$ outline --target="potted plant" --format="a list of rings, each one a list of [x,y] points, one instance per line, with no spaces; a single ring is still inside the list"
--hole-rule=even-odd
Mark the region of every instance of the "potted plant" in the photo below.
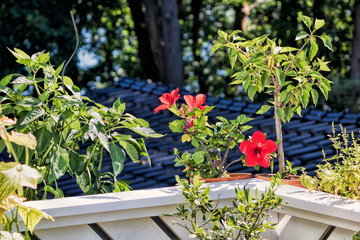
[[[296,35],[295,40],[302,43],[299,48],[285,46],[281,46],[281,41],[276,39],[272,39],[265,35],[249,40],[239,35],[242,31],[235,31],[229,34],[223,31],[218,31],[219,38],[212,48],[212,53],[223,47],[227,49],[231,67],[234,71],[232,85],[240,85],[252,102],[256,93],[263,93],[269,96],[268,103],[263,105],[256,113],[263,114],[273,108],[275,125],[277,140],[277,148],[278,170],[282,177],[285,177],[285,157],[283,147],[282,126],[282,122],[289,122],[296,112],[300,117],[302,110],[306,108],[311,100],[315,106],[321,93],[326,99],[332,82],[322,75],[320,71],[331,71],[327,66],[329,62],[325,61],[323,57],[316,57],[319,49],[318,40],[322,41],[323,45],[332,51],[332,47],[330,37],[326,35],[316,35],[319,29],[324,26],[325,21],[320,19],[313,20],[307,16],[301,15],[299,17],[304,24],[307,31],[301,31]],[[247,154],[248,150],[246,145],[242,148],[243,153]]]
[[[215,107],[205,105],[206,97],[203,93],[196,96],[188,95],[184,96],[185,103],[178,107],[177,100],[180,98],[179,89],[175,89],[169,93],[165,93],[158,99],[163,103],[155,109],[154,113],[167,109],[182,119],[177,119],[169,123],[169,127],[173,133],[182,133],[181,142],[189,142],[195,147],[195,152],[191,153],[186,151],[182,154],[175,148],[174,153],[176,157],[175,161],[177,166],[184,166],[187,176],[191,178],[194,177],[195,173],[199,173],[201,177],[209,181],[222,181],[234,179],[234,174],[228,174],[226,170],[230,165],[238,162],[245,161],[250,166],[255,166],[246,159],[240,158],[227,164],[227,158],[230,150],[236,147],[239,143],[243,142],[245,137],[243,133],[252,128],[245,124],[252,119],[242,114],[232,121],[220,116],[216,117],[217,123],[211,124],[207,114]],[[257,131],[254,136],[261,136],[264,146],[262,149],[260,158],[264,158],[269,161],[272,153],[276,150],[276,145],[274,141],[270,140],[265,140],[265,135]],[[252,175],[250,174],[237,174],[243,177],[248,178]]]
[[[252,240],[263,239],[260,234],[266,231],[266,229],[274,229],[275,224],[267,221],[271,210],[280,207],[283,198],[275,195],[276,183],[274,180],[270,187],[265,190],[265,192],[260,195],[256,189],[252,195],[249,188],[240,189],[235,187],[235,197],[232,202],[233,206],[231,207],[225,205],[220,207],[218,202],[211,199],[209,195],[211,190],[209,186],[203,187],[203,181],[199,180],[199,176],[196,175],[191,184],[185,179],[181,179],[177,176],[176,178],[186,202],[177,206],[177,213],[169,215],[181,218],[182,221],[172,221],[185,229],[189,232],[189,238],[204,239],[243,239]]]
[[[117,99],[110,108],[93,101],[87,97],[81,95],[80,90],[69,77],[60,75],[64,64],[55,69],[50,62],[50,54],[43,52],[36,53],[31,56],[18,49],[9,50],[15,57],[17,62],[23,65],[29,74],[11,74],[4,77],[0,82],[2,110],[4,114],[13,116],[18,119],[17,123],[11,127],[18,132],[25,133],[33,133],[38,142],[36,148],[28,152],[23,146],[15,145],[14,150],[19,156],[25,153],[28,157],[26,163],[40,172],[42,176],[41,180],[42,186],[39,191],[28,189],[24,194],[30,199],[47,198],[49,193],[57,197],[63,197],[63,191],[58,187],[57,180],[66,173],[75,177],[79,186],[85,194],[91,194],[125,190],[129,188],[127,184],[117,178],[124,168],[124,162],[127,157],[137,163],[142,157],[150,163],[150,158],[146,148],[144,138],[151,137],[157,138],[163,136],[150,129],[149,123],[126,112],[126,104]],[[109,154],[112,164],[112,169],[104,171],[103,160],[105,154]],[[4,151],[4,144],[0,144],[0,151]],[[141,136],[135,138],[135,134]],[[9,146],[5,147],[9,152]]]
[[[350,135],[340,124],[341,133],[336,133],[334,125],[332,125],[332,135],[328,135],[336,152],[334,156],[327,158],[324,152],[324,164],[319,164],[316,172],[316,176],[311,177],[305,173],[301,175],[301,180],[304,185],[311,190],[317,190],[353,199],[360,200],[360,138],[355,136],[352,131]]]

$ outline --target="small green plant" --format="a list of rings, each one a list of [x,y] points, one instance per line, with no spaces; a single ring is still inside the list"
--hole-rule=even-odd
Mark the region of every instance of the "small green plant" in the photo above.
[[[203,181],[199,180],[199,176],[196,175],[191,184],[187,180],[176,177],[177,181],[181,188],[187,204],[180,204],[177,208],[177,213],[170,215],[180,217],[183,222],[174,222],[189,231],[189,238],[204,239],[212,239],[216,240],[223,239],[244,239],[251,240],[264,239],[259,235],[267,229],[273,229],[275,224],[266,221],[269,216],[270,211],[280,206],[282,198],[275,195],[274,189],[275,185],[272,181],[272,188],[268,188],[262,195],[256,189],[254,195],[250,194],[250,189],[246,188],[242,189],[236,188],[232,207],[226,206],[222,207],[218,207],[218,202],[211,200],[209,196],[210,191],[210,187],[202,187]]]
[[[329,135],[329,139],[332,141],[334,149],[336,150],[336,154],[328,159],[324,153],[324,164],[319,164],[316,171],[317,175],[313,177],[303,174],[301,177],[302,182],[307,188],[326,192],[337,195],[343,196],[349,198],[360,200],[360,138],[355,137],[353,131],[349,135],[344,128],[340,125],[341,133],[337,133],[333,124],[332,129],[332,135]]]
[[[355,240],[360,240],[360,231],[359,231],[355,233],[354,234],[352,239]]]
[[[20,234],[18,216],[19,215],[23,221],[26,227],[25,232],[25,239],[30,239],[29,232],[33,233],[34,228],[41,219],[42,217],[53,220],[52,217],[41,211],[21,204],[27,199],[23,197],[24,190],[23,187],[36,189],[38,180],[41,178],[41,174],[35,169],[24,164],[20,164],[21,157],[25,158],[25,162],[29,162],[29,150],[34,150],[37,143],[35,137],[30,133],[24,134],[13,131],[9,133],[5,127],[15,125],[16,121],[6,116],[0,116],[0,137],[10,152],[18,162],[0,162],[0,239],[24,239],[23,235]],[[20,157],[14,149],[15,145],[25,147],[25,153]],[[14,225],[16,229],[15,233],[13,229]]]
[[[276,39],[272,39],[265,35],[249,40],[241,36],[241,31],[235,31],[229,34],[223,31],[218,30],[219,40],[213,46],[212,53],[223,47],[227,48],[231,67],[233,69],[237,68],[232,76],[234,80],[231,85],[240,85],[252,101],[256,93],[264,93],[269,97],[268,104],[264,104],[256,113],[263,114],[273,107],[278,148],[279,172],[283,173],[285,163],[283,146],[282,127],[282,122],[289,122],[296,112],[301,117],[301,111],[307,107],[311,99],[315,106],[318,101],[319,93],[323,94],[327,99],[330,89],[331,81],[324,77],[320,71],[331,71],[327,66],[329,62],[325,61],[323,57],[316,57],[319,49],[318,40],[322,42],[324,46],[332,51],[331,38],[326,35],[316,35],[319,29],[324,26],[325,21],[321,19],[313,20],[306,16],[300,15],[300,19],[305,24],[307,32],[302,31],[297,34],[295,40],[302,43],[299,48],[287,46],[281,46],[281,41]]]
[[[127,157],[136,162],[142,157],[146,158],[150,164],[150,159],[146,149],[144,137],[162,137],[149,127],[149,123],[126,112],[126,105],[117,99],[110,108],[93,101],[87,97],[81,95],[79,88],[75,86],[69,77],[60,75],[63,65],[55,69],[50,62],[50,54],[42,52],[36,53],[31,56],[16,48],[14,51],[10,50],[15,57],[17,62],[26,68],[29,75],[11,74],[3,78],[0,82],[1,95],[0,100],[4,114],[13,116],[19,120],[12,128],[21,133],[33,132],[38,142],[36,148],[28,152],[21,146],[16,145],[13,149],[18,157],[28,153],[27,163],[38,170],[42,176],[41,181],[44,185],[40,190],[45,199],[50,192],[57,197],[63,196],[62,190],[57,186],[57,180],[67,172],[76,177],[77,182],[84,193],[91,194],[118,191],[128,187],[125,183],[117,179],[124,166],[124,162]],[[103,154],[110,154],[113,170],[109,171],[103,169]],[[27,190],[26,196],[31,199],[37,199],[37,191]],[[1,139],[0,144],[2,152],[5,146],[9,152],[9,148]],[[133,134],[140,135],[138,139]]]

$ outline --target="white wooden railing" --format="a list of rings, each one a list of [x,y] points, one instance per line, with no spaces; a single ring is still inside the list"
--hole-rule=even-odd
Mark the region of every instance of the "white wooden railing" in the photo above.
[[[35,232],[37,238],[46,240],[67,239],[82,240],[101,239],[130,240],[143,240],[187,239],[188,233],[178,226],[172,223],[173,218],[163,216],[163,214],[174,213],[176,205],[184,201],[180,190],[176,187],[168,187],[155,189],[95,195],[49,200],[26,202],[26,205],[41,209],[53,217],[56,221],[42,220],[37,226]],[[310,192],[304,189],[286,185],[277,189],[277,194],[283,198],[283,207],[275,211],[269,221],[278,222],[277,228],[265,233],[264,237],[271,239],[296,240],[329,239],[351,239],[352,234],[360,229],[360,201],[353,201],[320,192]],[[253,189],[258,188],[261,192],[268,186],[268,182],[255,179],[215,183],[210,185],[212,190],[211,195],[214,199],[220,197],[221,204],[226,204],[230,206],[231,200],[234,196],[234,188],[245,186]]]

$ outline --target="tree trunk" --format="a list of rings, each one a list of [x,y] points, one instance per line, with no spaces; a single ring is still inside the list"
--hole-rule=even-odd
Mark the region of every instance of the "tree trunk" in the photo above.
[[[161,9],[163,36],[165,47],[164,45],[165,67],[165,83],[172,85],[175,87],[181,87],[184,85],[183,66],[181,47],[180,38],[180,26],[178,21],[178,17],[177,0],[163,0]]]
[[[248,2],[245,1],[243,4],[234,7],[235,13],[234,30],[239,30],[239,29],[244,32],[248,31],[247,30],[247,24],[248,18],[250,14],[251,9],[248,3]]]
[[[208,91],[208,85],[206,82],[206,80],[202,70],[204,66],[201,66],[200,45],[198,44],[200,27],[200,14],[202,6],[203,1],[201,0],[195,0],[191,1],[191,13],[193,17],[192,27],[191,31],[192,37],[192,54],[194,59],[194,63],[192,65],[195,76],[197,76],[200,90],[200,92],[205,93],[209,92]]]
[[[156,66],[155,61],[152,50],[151,45],[149,34],[146,27],[146,23],[145,16],[142,10],[142,0],[128,0],[128,5],[129,5],[134,23],[134,29],[137,37],[138,43],[138,54],[143,72],[145,77],[153,80],[154,81],[159,81],[159,75],[158,70]]]
[[[352,45],[351,65],[351,70],[350,75],[351,79],[360,79],[360,30],[360,4],[358,3],[356,7],[354,21],[354,33]]]
[[[144,0],[144,4],[146,9],[146,17],[147,21],[146,21],[149,32],[151,39],[152,50],[156,65],[157,65],[159,80],[164,83],[166,82],[165,80],[165,76],[164,72],[165,68],[165,58],[163,48],[164,42],[162,38],[162,34],[161,24],[159,24],[160,20],[159,19],[159,8],[157,2],[157,0]]]

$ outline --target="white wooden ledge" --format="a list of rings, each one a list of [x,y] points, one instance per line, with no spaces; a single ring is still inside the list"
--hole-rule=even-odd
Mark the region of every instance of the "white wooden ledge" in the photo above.
[[[37,226],[35,233],[41,239],[64,239],[65,235],[69,239],[129,239],[133,240],[140,239],[171,239],[152,221],[151,217],[159,217],[173,232],[180,239],[187,239],[187,233],[179,227],[170,223],[174,218],[163,217],[162,214],[174,213],[177,204],[185,202],[179,187],[167,187],[163,188],[94,195],[48,200],[25,202],[26,205],[43,210],[54,218],[55,222],[43,219]],[[276,230],[267,233],[266,237],[273,239],[318,239],[329,226],[335,226],[335,230],[328,239],[350,239],[353,232],[360,230],[360,201],[350,200],[332,195],[314,191],[310,192],[305,189],[284,185],[275,192],[283,198],[283,207],[275,210],[271,221],[279,223]],[[256,179],[243,180],[208,184],[211,188],[211,197],[215,199],[219,198],[222,204],[230,205],[231,201],[235,196],[234,187],[247,187],[253,189],[257,188],[261,194],[269,184],[268,182]],[[101,237],[91,228],[92,224],[97,224],[110,238]]]

